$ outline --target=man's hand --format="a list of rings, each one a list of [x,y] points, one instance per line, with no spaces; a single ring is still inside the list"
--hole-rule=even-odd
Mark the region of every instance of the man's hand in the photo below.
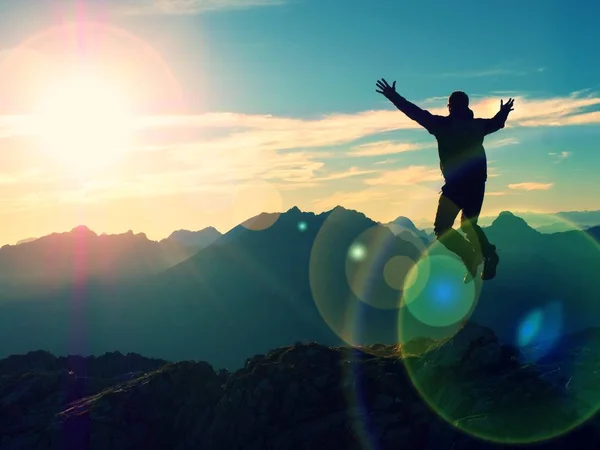
[[[502,99],[501,98],[500,112],[505,115],[508,116],[509,112],[514,110],[513,106],[514,104],[514,99],[510,98],[506,104],[504,104]]]
[[[396,82],[394,81],[390,87],[389,83],[383,78],[377,81],[377,92],[383,95],[402,112],[410,119],[416,122],[427,130],[431,134],[435,135],[435,131],[439,122],[430,112],[419,107],[406,99],[396,92],[395,88]]]
[[[383,95],[390,100],[391,100],[397,96],[398,96],[398,94],[395,89],[395,87],[396,81],[393,82],[391,86],[390,86],[386,80],[382,78],[381,80],[378,80],[376,84],[379,89],[376,89],[376,93],[377,92]]]

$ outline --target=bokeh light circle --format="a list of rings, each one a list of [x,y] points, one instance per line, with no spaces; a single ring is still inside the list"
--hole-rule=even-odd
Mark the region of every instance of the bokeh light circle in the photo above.
[[[336,335],[348,345],[362,347],[377,344],[397,344],[398,311],[401,301],[401,291],[386,281],[386,275],[390,276],[390,266],[385,270],[386,264],[394,264],[394,257],[407,257],[415,261],[419,259],[420,251],[417,247],[393,234],[388,227],[375,223],[361,214],[341,208],[336,208],[329,213],[316,234],[311,251],[309,263],[309,278],[311,293],[317,309],[325,322]]]
[[[418,274],[419,272],[415,261],[406,256],[398,255],[399,256],[394,256],[386,262],[383,271],[383,275],[386,282],[390,287],[399,291],[402,291],[413,286],[418,278]]]
[[[600,357],[600,286],[597,279],[597,269],[600,265],[600,226],[588,231],[559,215],[548,215],[537,224],[543,232],[539,232],[511,213],[503,213],[484,231],[501,256],[496,280],[483,283],[483,296],[477,302],[477,309],[489,309],[487,324],[483,326],[469,320],[469,315],[445,335],[417,337],[405,345],[405,366],[412,383],[426,403],[446,421],[462,431],[483,440],[507,444],[525,444],[545,441],[565,434],[583,424],[600,410],[600,379],[597,374]],[[433,256],[429,253],[431,273],[420,294],[426,297],[439,270],[440,256]],[[427,315],[410,307],[414,300],[400,310],[422,320]],[[496,335],[495,329],[513,329],[513,338]],[[420,347],[419,357],[407,357],[415,354],[408,349]],[[552,232],[553,228],[572,231]],[[406,332],[399,323],[400,334]],[[508,323],[508,327],[500,328],[501,323]],[[527,297],[519,296],[527,291]]]
[[[420,321],[425,324],[436,327],[444,327],[453,325],[466,319],[475,306],[477,298],[481,291],[481,279],[475,278],[471,283],[464,283],[465,268],[461,261],[456,258],[444,255],[428,254],[428,256],[415,265],[408,277],[410,285],[405,287],[403,301],[409,311]],[[419,269],[423,266],[427,267],[427,271]]]
[[[469,318],[475,307],[481,293],[482,281],[478,276],[471,281],[465,284],[464,279],[466,268],[461,260],[436,239],[429,246],[426,251],[422,252],[419,260],[410,270],[406,277],[403,291],[401,316],[408,314],[425,326],[422,331],[429,329],[432,333],[426,335],[426,337],[447,338],[457,331],[459,325]],[[410,340],[409,334],[414,334],[410,327],[404,326],[401,317],[399,329],[400,341]]]
[[[345,266],[347,281],[354,295],[362,301],[375,308],[384,309],[397,309],[401,306],[403,288],[410,270],[419,259],[420,255],[419,249],[413,244],[392,233],[388,227],[377,225],[365,230],[358,235],[349,246]]]

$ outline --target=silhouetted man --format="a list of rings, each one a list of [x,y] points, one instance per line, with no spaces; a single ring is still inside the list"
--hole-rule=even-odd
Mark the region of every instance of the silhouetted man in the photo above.
[[[484,262],[481,279],[488,280],[494,278],[499,260],[495,246],[491,244],[477,223],[482,207],[487,177],[487,160],[483,145],[484,137],[503,128],[514,103],[512,97],[505,105],[501,99],[500,111],[491,119],[474,118],[473,112],[469,107],[469,98],[464,92],[458,91],[452,93],[448,100],[449,116],[434,115],[410,102],[397,93],[395,89],[395,80],[391,86],[384,78],[377,82],[377,92],[382,94],[407,116],[418,123],[437,139],[441,170],[445,181],[439,200],[434,226],[435,237],[451,251],[457,254],[462,260],[467,268],[465,282],[469,282],[476,276],[479,265]],[[465,233],[467,240],[453,228],[454,221],[462,209],[461,228]]]

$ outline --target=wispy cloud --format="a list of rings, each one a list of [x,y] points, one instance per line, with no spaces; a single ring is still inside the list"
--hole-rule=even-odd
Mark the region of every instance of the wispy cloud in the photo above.
[[[353,114],[329,114],[317,119],[303,119],[265,115],[251,115],[231,113],[214,113],[199,115],[175,116],[157,116],[142,118],[137,122],[140,128],[170,127],[217,128],[246,129],[235,134],[236,139],[256,140],[260,139],[273,143],[278,140],[276,146],[287,148],[311,147],[342,144],[351,142],[357,139],[382,132],[407,129],[417,129],[421,127],[391,106],[387,109],[365,111]],[[591,123],[600,123],[600,111],[585,111],[600,104],[600,96],[578,92],[565,97],[539,98],[516,97],[515,108],[508,120],[506,127],[520,126],[525,127],[576,125]],[[478,117],[491,117],[498,111],[500,99],[485,98],[472,101],[472,108]],[[447,111],[440,100],[440,105],[428,109],[434,114],[446,115]]]
[[[440,181],[440,172],[439,168],[435,168],[419,165],[413,165],[401,169],[385,171],[379,173],[378,176],[364,179],[364,183],[371,186],[404,186],[436,181]]]
[[[7,173],[0,173],[0,186],[4,186],[15,185],[30,182],[39,182],[41,177],[43,176],[43,172],[39,169],[34,168],[28,169],[17,172]]]
[[[541,190],[548,190],[553,187],[554,183],[549,183],[527,182],[520,183],[510,184],[508,186],[509,189],[518,190],[528,191]]]
[[[199,131],[215,129],[230,132],[228,136],[189,143],[178,148],[180,154],[184,154],[186,146],[190,151],[190,159],[198,153],[198,147],[207,148],[212,152],[227,151],[233,148],[266,149],[282,150],[315,148],[348,144],[359,139],[385,132],[399,130],[420,129],[419,125],[391,107],[384,110],[373,110],[350,114],[329,114],[316,119],[307,119],[235,113],[210,113],[198,115],[161,116],[140,117],[136,121],[136,127],[141,132],[146,129],[167,128],[191,128]],[[524,127],[578,125],[589,123],[600,123],[600,112],[583,112],[587,108],[600,106],[600,97],[589,94],[585,96],[577,93],[570,96],[542,99],[529,99],[525,97],[518,97],[506,127],[520,126]],[[29,117],[14,116],[0,116],[0,136],[28,133]],[[496,113],[499,106],[499,99],[484,99],[473,102],[472,108],[478,116],[491,117]],[[377,150],[372,146],[359,148],[358,152],[381,152],[382,146]],[[429,110],[435,114],[447,114],[446,107],[440,106]],[[412,149],[414,144],[394,148],[393,152]],[[505,145],[513,141],[503,141]]]
[[[545,71],[545,67],[540,67],[535,69],[525,70],[519,70],[507,68],[491,68],[478,70],[459,72],[449,72],[440,74],[439,76],[444,77],[471,78],[502,76],[523,76],[530,75],[534,73],[540,73]]]
[[[116,12],[127,15],[191,15],[220,10],[249,8],[250,7],[281,5],[284,0],[109,0],[114,6]]]
[[[327,182],[343,180],[350,178],[359,177],[377,172],[373,170],[363,170],[357,167],[352,167],[346,170],[340,171],[325,171],[323,163],[318,163],[319,169],[323,168],[323,170],[316,170],[311,172],[303,170],[301,166],[285,170],[271,171],[262,174],[261,179],[270,180],[277,186],[279,190],[292,190],[309,187],[315,187]]]
[[[433,143],[427,144],[404,142],[398,142],[388,140],[384,141],[380,141],[361,145],[352,148],[346,155],[353,157],[359,157],[382,156],[414,151],[433,147]]]
[[[372,164],[377,165],[393,164],[397,162],[397,160],[395,159],[387,159],[383,160],[377,161]]]
[[[328,196],[312,200],[312,203],[314,210],[319,211],[329,210],[339,205],[350,208],[362,208],[366,204],[376,201],[380,201],[390,199],[393,193],[388,190],[373,188],[354,191],[337,191]]]
[[[362,170],[357,167],[352,167],[346,171],[340,172],[336,172],[322,177],[318,177],[316,181],[328,181],[339,180],[359,176],[375,173],[377,171],[371,170]]]
[[[332,170],[308,152],[283,153],[272,151],[244,155],[244,148],[233,152],[209,155],[205,159],[194,164],[179,164],[163,155],[151,164],[142,164],[150,154],[130,154],[117,171],[107,170],[87,180],[81,179],[72,182],[60,172],[49,169],[36,175],[28,173],[0,175],[0,185],[5,184],[19,185],[17,190],[11,190],[10,197],[19,192],[26,194],[39,193],[39,199],[48,205],[56,201],[66,203],[80,202],[91,203],[127,198],[149,198],[180,194],[199,194],[203,196],[222,196],[258,181],[264,182],[277,191],[290,190],[317,186],[322,183],[365,175],[373,172],[356,167],[340,170]]]
[[[570,157],[572,152],[568,151],[563,151],[561,152],[550,152],[549,155],[554,159],[556,163],[559,163],[564,160]]]
[[[422,137],[430,139],[430,144],[389,139],[333,151],[332,147],[349,146],[360,139],[389,131],[418,129],[417,124],[391,107],[385,110],[373,110],[350,114],[331,114],[312,119],[233,113],[215,113],[196,115],[143,117],[138,120],[138,150],[129,153],[119,176],[106,175],[106,183],[90,185],[83,190],[86,198],[104,198],[159,195],[176,192],[220,191],[258,179],[270,182],[279,190],[313,187],[351,178],[371,187],[394,187],[442,181],[438,166],[413,165],[399,169],[375,172],[359,163],[341,168],[330,160],[337,155],[339,162],[349,156],[387,156],[415,151],[435,145],[435,140],[423,131]],[[540,99],[518,98],[507,126],[532,126],[542,124],[581,124],[577,117],[600,121],[600,116],[589,112],[589,108],[600,106],[600,98],[588,92],[558,98]],[[15,137],[26,142],[26,135],[31,133],[27,116],[0,116],[0,136]],[[473,102],[473,109],[481,116],[491,116],[499,104],[497,100],[487,99]],[[512,145],[519,142],[503,130],[485,145],[490,148]],[[169,139],[158,145],[151,139],[157,128]],[[545,189],[529,183],[515,184],[509,189]],[[446,114],[441,100],[440,107],[430,109],[433,113]],[[195,136],[194,140],[182,142],[182,136]],[[500,175],[490,167],[488,177]],[[156,160],[149,165],[142,162],[150,158]]]
[[[497,139],[490,142],[484,144],[487,149],[494,148],[498,148],[507,146],[512,145],[516,145],[520,143],[519,139],[514,138],[510,137],[508,138]]]
[[[501,191],[490,191],[485,193],[486,196],[502,196],[507,195],[507,192]]]
[[[127,198],[150,198],[181,194],[198,194],[204,196],[230,196],[232,192],[259,182],[268,185],[270,189],[279,192],[317,187],[327,183],[366,176],[377,172],[354,166],[340,170],[332,170],[312,155],[305,152],[282,153],[271,150],[260,154],[252,153],[244,155],[245,148],[226,153],[209,155],[204,162],[182,166],[171,162],[164,162],[162,168],[153,165],[141,165],[139,161],[140,155],[129,155],[133,158],[125,164],[123,170],[105,173],[88,181],[83,180],[70,185],[56,173],[48,181],[50,188],[41,193],[41,199],[66,203],[92,203]],[[24,173],[18,177],[9,175],[0,176],[0,185],[8,183],[22,183],[31,178],[32,174]],[[39,181],[33,188],[39,190]]]
[[[501,174],[497,171],[496,167],[492,166],[488,163],[487,174],[488,178],[496,178],[500,176]]]

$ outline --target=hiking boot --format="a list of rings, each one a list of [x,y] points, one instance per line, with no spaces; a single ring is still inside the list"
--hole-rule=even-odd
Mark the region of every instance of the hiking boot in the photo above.
[[[470,283],[477,275],[479,265],[480,265],[483,260],[479,252],[473,251],[469,254],[468,259],[463,261],[467,269],[467,271],[464,277],[463,282],[466,284]]]
[[[499,257],[496,251],[496,247],[492,245],[489,252],[484,259],[484,266],[481,275],[481,280],[489,280],[493,279],[496,275],[496,269],[499,262]]]

